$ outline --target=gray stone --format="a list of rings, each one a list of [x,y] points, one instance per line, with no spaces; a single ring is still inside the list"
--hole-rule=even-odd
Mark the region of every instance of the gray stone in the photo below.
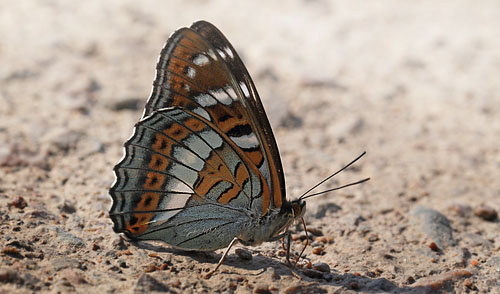
[[[456,243],[453,238],[452,229],[449,220],[442,214],[434,209],[430,209],[419,206],[411,212],[411,219],[414,224],[416,224],[419,230],[424,233],[437,244],[439,248],[444,249],[450,246],[454,246]]]
[[[368,283],[366,286],[367,290],[369,291],[378,290],[389,291],[396,287],[396,286],[387,280],[382,278],[383,279],[377,279]]]
[[[68,232],[66,232],[58,228],[56,228],[57,235],[59,241],[69,246],[79,247],[83,247],[86,245],[85,244],[82,239]]]
[[[319,263],[315,263],[312,268],[318,271],[326,273],[330,273],[330,268],[328,264],[326,263],[321,262]]]
[[[52,264],[56,272],[66,268],[78,268],[80,265],[80,263],[75,259],[64,257],[60,257],[52,260]]]
[[[240,259],[245,260],[252,260],[252,254],[247,250],[243,248],[237,248],[235,251],[236,254]]]
[[[329,213],[334,213],[341,210],[341,207],[336,204],[332,202],[328,203],[320,204],[316,207],[315,211],[313,211],[311,215],[315,216],[314,217],[314,218],[319,219],[323,218]]]
[[[169,287],[164,284],[161,283],[149,275],[147,274],[143,274],[138,280],[134,288],[133,292],[134,294],[138,294],[156,292],[168,292],[170,291]]]

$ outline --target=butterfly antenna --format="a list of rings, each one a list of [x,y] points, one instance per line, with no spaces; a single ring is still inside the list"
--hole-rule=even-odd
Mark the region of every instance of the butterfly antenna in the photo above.
[[[339,190],[343,188],[344,188],[355,185],[360,184],[369,180],[371,179],[369,178],[365,178],[365,179],[352,183],[341,186],[323,191],[311,194],[300,198],[301,200],[309,198],[315,196],[327,193],[332,191]]]
[[[307,194],[313,190],[339,173],[346,169],[357,161],[366,154],[365,150],[363,153],[346,165],[326,178],[315,185],[311,188],[309,189],[300,196],[299,199],[300,200],[311,197],[313,195],[306,196]],[[369,178],[366,179],[340,187],[335,188],[331,191],[336,190],[345,187],[361,183],[368,180]],[[324,193],[329,192],[328,190],[323,192]]]

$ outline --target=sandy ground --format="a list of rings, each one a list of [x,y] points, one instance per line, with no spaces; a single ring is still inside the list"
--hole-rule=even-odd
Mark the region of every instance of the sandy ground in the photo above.
[[[330,293],[413,292],[500,293],[500,224],[496,213],[500,210],[500,155],[498,141],[500,134],[500,5],[498,1],[249,1],[237,5],[234,1],[6,1],[0,3],[0,293],[68,292],[89,293]],[[122,156],[122,144],[130,135],[148,97],[158,54],[171,31],[203,18],[218,26],[238,50],[254,79],[272,122],[284,166],[290,200],[365,150],[369,153],[354,167],[327,184],[325,188],[370,176],[368,183],[308,200],[307,222],[313,234],[312,246],[307,247],[305,259],[316,267],[301,272],[302,280],[293,276],[284,264],[279,242],[246,248],[254,257],[247,261],[232,252],[218,273],[208,280],[200,277],[217,262],[221,252],[204,254],[180,252],[162,244],[132,244],[113,232],[108,213],[111,201],[107,191],[113,180],[112,168]],[[298,252],[305,237],[298,226],[293,249]]]

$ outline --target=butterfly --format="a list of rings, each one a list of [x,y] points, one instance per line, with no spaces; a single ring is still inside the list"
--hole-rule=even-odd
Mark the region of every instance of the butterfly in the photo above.
[[[219,268],[232,245],[238,242],[244,245],[258,245],[263,242],[280,240],[288,236],[287,261],[289,265],[290,243],[289,226],[295,221],[303,220],[306,204],[304,199],[312,195],[305,195],[291,202],[286,199],[284,174],[278,149],[271,127],[256,89],[248,72],[232,45],[215,26],[205,21],[197,21],[188,28],[181,28],[173,33],[162,50],[157,64],[155,81],[141,120],[135,126],[133,134],[124,145],[125,153],[120,162],[114,167],[115,181],[109,192],[113,201],[109,214],[114,224],[114,231],[125,235],[134,240],[161,240],[174,247],[186,250],[209,251],[227,248],[213,272]]]

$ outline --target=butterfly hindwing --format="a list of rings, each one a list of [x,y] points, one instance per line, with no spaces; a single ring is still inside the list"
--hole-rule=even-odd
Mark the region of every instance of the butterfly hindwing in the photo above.
[[[162,239],[168,242],[166,232],[158,232],[173,223],[174,218],[182,222],[182,215],[188,215],[193,206],[207,208],[216,206],[226,209],[232,214],[251,209],[264,210],[269,204],[261,200],[263,194],[269,193],[262,177],[256,170],[249,169],[242,161],[241,157],[234,149],[234,143],[225,139],[226,135],[208,126],[203,117],[180,108],[168,108],[155,112],[137,124],[133,135],[125,144],[126,155],[115,168],[117,179],[110,192],[114,200],[110,215],[115,221],[115,231],[125,231],[129,236],[139,239],[149,239],[161,234],[165,234]],[[213,220],[215,226],[219,225],[221,219]],[[204,219],[197,217],[202,223]]]

